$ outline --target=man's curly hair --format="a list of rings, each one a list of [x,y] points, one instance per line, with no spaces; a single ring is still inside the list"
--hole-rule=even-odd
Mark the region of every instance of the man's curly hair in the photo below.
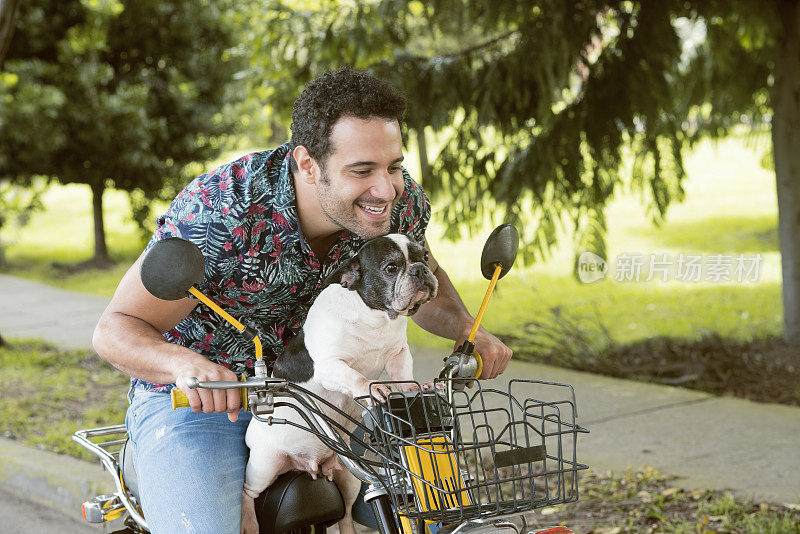
[[[396,120],[402,124],[403,115],[406,108],[406,98],[399,90],[387,82],[379,79],[370,74],[347,67],[343,67],[337,70],[326,72],[309,83],[296,100],[293,107],[291,130],[291,147],[304,146],[312,157],[323,167],[333,149],[330,136],[333,127],[337,120],[344,116],[350,116],[362,119],[377,117]],[[292,157],[291,162],[293,172],[297,170],[296,160]]]

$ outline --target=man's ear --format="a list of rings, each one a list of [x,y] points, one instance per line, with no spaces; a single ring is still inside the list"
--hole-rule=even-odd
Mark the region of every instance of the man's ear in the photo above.
[[[308,184],[314,183],[314,176],[313,171],[315,164],[315,160],[310,155],[306,147],[300,145],[295,147],[292,153],[298,168],[301,178]]]
[[[351,290],[355,289],[355,284],[361,279],[360,265],[358,256],[354,256],[339,267],[327,277],[323,285],[325,287],[331,284],[341,284],[342,286]]]

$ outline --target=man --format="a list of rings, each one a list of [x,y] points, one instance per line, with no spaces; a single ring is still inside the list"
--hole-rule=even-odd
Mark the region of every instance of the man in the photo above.
[[[257,331],[264,346],[264,360],[271,363],[299,328],[326,276],[370,238],[401,231],[423,244],[431,207],[422,190],[402,168],[401,121],[406,104],[404,96],[388,84],[368,74],[345,68],[325,74],[310,83],[294,104],[291,141],[273,150],[251,154],[195,179],[176,198],[159,222],[151,243],[174,235],[196,242],[206,258],[206,274],[200,288],[233,316]],[[223,320],[195,300],[161,301],[146,292],[139,276],[140,258],[125,275],[93,334],[98,354],[132,377],[131,403],[126,420],[133,449],[144,514],[153,532],[201,532],[222,533],[239,531],[241,491],[247,457],[244,435],[251,414],[241,411],[237,390],[192,390],[186,386],[189,376],[204,380],[232,380],[253,365],[253,347]],[[462,343],[473,322],[449,279],[430,254],[430,266],[439,283],[439,295],[412,317],[418,325],[433,333]],[[512,354],[509,348],[482,328],[474,342],[484,361],[483,378],[493,378],[503,372]],[[170,409],[168,391],[176,386],[185,392],[194,411]]]

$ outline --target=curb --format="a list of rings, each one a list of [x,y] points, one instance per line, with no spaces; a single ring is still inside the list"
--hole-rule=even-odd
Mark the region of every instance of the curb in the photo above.
[[[81,509],[82,502],[95,496],[113,490],[113,482],[100,465],[23,445],[11,440],[0,438],[0,486],[11,493],[25,499],[59,511],[82,522]]]

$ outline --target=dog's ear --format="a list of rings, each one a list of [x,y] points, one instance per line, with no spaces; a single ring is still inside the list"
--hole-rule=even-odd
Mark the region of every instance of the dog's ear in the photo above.
[[[327,277],[323,285],[326,287],[331,284],[340,284],[345,288],[353,290],[355,285],[361,278],[360,265],[358,256],[354,256],[341,265]]]

